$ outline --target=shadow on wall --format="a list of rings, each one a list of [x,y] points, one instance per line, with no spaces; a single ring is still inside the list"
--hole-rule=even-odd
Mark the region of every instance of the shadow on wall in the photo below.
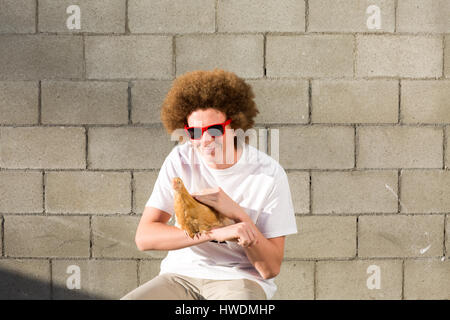
[[[109,299],[104,297],[83,292],[81,289],[75,289],[71,290],[65,287],[57,285],[51,286],[51,283],[47,281],[43,281],[31,278],[18,273],[0,269],[0,299],[3,300],[48,300],[52,299],[57,300],[86,300]]]

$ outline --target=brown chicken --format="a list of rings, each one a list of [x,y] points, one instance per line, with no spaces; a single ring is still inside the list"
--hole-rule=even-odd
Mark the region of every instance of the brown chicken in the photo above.
[[[185,187],[181,178],[175,177],[172,181],[175,192],[174,203],[174,209],[179,226],[192,238],[200,233],[208,231],[215,227],[221,227],[235,223],[230,219],[221,214],[216,210],[195,200],[189,193]]]

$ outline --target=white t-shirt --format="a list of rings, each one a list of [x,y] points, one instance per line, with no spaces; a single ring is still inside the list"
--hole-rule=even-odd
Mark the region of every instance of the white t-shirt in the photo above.
[[[205,188],[221,187],[226,194],[241,206],[266,238],[272,238],[297,233],[297,229],[289,185],[286,173],[278,162],[263,152],[250,145],[245,144],[241,156],[233,166],[225,169],[214,169],[209,167],[197,150],[193,149],[191,141],[174,147],[163,163],[151,195],[147,202],[146,206],[160,209],[174,216],[174,192],[172,188],[172,177],[180,177],[189,193],[197,192]],[[171,272],[197,278],[226,280],[245,278],[256,281],[262,286],[268,299],[272,298],[277,288],[273,279],[263,279],[246,256],[244,249],[235,242],[228,241],[224,243],[207,242],[177,250],[171,250],[161,264],[160,274]]]

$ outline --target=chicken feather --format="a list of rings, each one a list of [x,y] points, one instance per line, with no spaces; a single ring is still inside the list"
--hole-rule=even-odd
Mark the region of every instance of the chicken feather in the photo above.
[[[201,203],[193,198],[186,189],[181,178],[176,177],[172,180],[174,192],[175,190],[174,205],[175,215],[180,226],[188,235],[192,239],[202,233],[210,230],[213,228],[226,226],[234,223],[232,220],[223,215],[213,208]]]

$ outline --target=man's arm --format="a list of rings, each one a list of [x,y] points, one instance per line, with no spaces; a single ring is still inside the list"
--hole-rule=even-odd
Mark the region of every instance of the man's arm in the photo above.
[[[212,240],[208,235],[202,235],[198,238],[192,239],[187,236],[184,231],[174,226],[166,225],[171,216],[164,211],[151,207],[146,207],[143,213],[136,232],[135,240],[137,247],[140,251],[153,250],[176,250]]]
[[[283,236],[267,239],[259,230],[247,214],[242,218],[256,234],[256,243],[244,248],[246,254],[250,261],[264,279],[269,279],[275,277],[279,274],[284,254],[284,250],[285,236]]]
[[[249,260],[264,279],[268,279],[277,276],[280,270],[284,254],[284,248],[285,236],[283,236],[267,239],[259,230],[245,211],[241,208],[240,212],[236,214],[236,224],[211,230],[210,234],[212,238],[219,241],[230,240],[235,238],[239,239],[238,243],[242,246]]]
[[[215,189],[207,189],[193,195],[195,199],[215,208],[215,209],[236,222],[236,224],[211,230],[210,234],[213,239],[218,241],[238,239],[238,244],[243,247],[250,261],[255,267],[264,279],[273,278],[279,273],[284,253],[284,236],[271,239],[265,238],[242,207],[233,200],[219,187]]]
[[[156,208],[146,206],[140,221],[136,232],[135,241],[137,246],[140,251],[153,250],[173,250],[180,249],[212,240],[222,241],[236,239],[238,234],[242,232],[252,232],[254,241],[250,246],[243,246],[249,260],[252,263],[263,278],[267,279],[275,277],[279,273],[284,251],[284,236],[270,239],[265,238],[243,209],[239,216],[238,223],[230,226],[214,229],[211,232],[200,235],[200,237],[192,239],[186,236],[184,231],[174,226],[166,225],[170,218],[170,214]]]

